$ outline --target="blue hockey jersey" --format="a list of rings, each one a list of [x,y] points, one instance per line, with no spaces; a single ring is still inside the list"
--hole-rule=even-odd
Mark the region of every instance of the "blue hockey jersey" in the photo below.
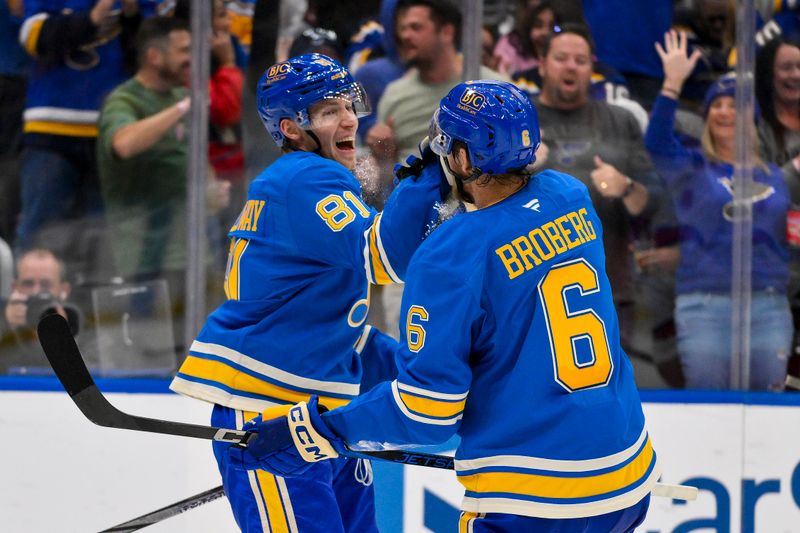
[[[31,133],[80,137],[96,137],[99,110],[105,97],[129,75],[124,69],[123,57],[117,29],[108,31],[105,35],[95,35],[98,29],[90,22],[89,13],[96,2],[92,0],[25,0],[25,18],[19,37],[20,43],[35,60],[30,73],[24,117],[24,132]],[[64,39],[65,35],[73,39],[72,43],[56,42]],[[42,41],[47,43],[44,51]]]
[[[631,365],[620,346],[617,318],[606,273],[601,227],[585,186],[573,177],[547,170],[533,177],[523,189],[498,203],[445,221],[420,247],[409,268],[401,311],[401,327],[407,343],[398,353],[398,378],[380,385],[345,406],[322,415],[330,428],[358,449],[392,448],[408,444],[441,443],[457,432],[462,437],[455,458],[456,475],[466,490],[461,509],[468,512],[513,514],[549,518],[594,516],[629,507],[649,494],[660,473],[647,431]]]
[[[341,406],[359,393],[363,365],[358,355],[375,334],[365,324],[369,303],[369,283],[398,283],[402,280],[411,256],[422,241],[434,212],[433,205],[440,199],[438,167],[417,179],[405,179],[395,190],[380,215],[361,201],[361,188],[354,175],[338,163],[310,152],[294,152],[283,155],[251,183],[247,202],[229,234],[231,241],[225,284],[228,299],[210,315],[170,387],[177,392],[228,407],[249,411],[261,411],[270,405],[299,402],[316,393],[327,407]]]

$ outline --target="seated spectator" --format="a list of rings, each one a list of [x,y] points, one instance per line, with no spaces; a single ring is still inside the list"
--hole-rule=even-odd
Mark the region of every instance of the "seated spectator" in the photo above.
[[[665,35],[665,45],[655,44],[664,67],[664,86],[655,103],[645,142],[662,176],[669,186],[681,230],[681,257],[676,276],[677,296],[675,314],[678,349],[688,388],[724,389],[730,385],[731,351],[732,271],[733,222],[738,213],[733,209],[736,109],[734,100],[735,78],[726,76],[713,84],[707,92],[704,109],[705,127],[701,149],[690,149],[680,143],[674,134],[674,115],[684,83],[700,57],[699,50],[687,55],[687,36],[672,30]],[[789,195],[780,171],[775,165],[764,163],[754,152],[753,195],[747,200],[753,207],[751,335],[751,359],[749,389],[782,390],[793,330],[787,295],[788,263],[786,224]]]
[[[45,314],[56,312],[69,320],[73,333],[77,333],[79,326],[79,313],[75,307],[67,304],[71,288],[66,279],[64,263],[51,252],[44,249],[32,249],[22,255],[16,263],[17,272],[8,301],[4,303],[2,319],[0,319],[0,373],[12,372],[24,374],[29,367],[39,373],[50,367],[39,345],[35,329],[39,319]]]
[[[116,88],[104,103],[99,122],[98,165],[112,241],[112,250],[117,273],[130,281],[163,278],[167,280],[173,304],[177,343],[182,339],[185,270],[187,263],[187,173],[188,127],[184,120],[191,104],[186,89],[189,77],[191,36],[185,22],[176,18],[154,17],[143,22],[139,32],[137,49],[139,65],[136,75]],[[227,189],[217,187],[218,182],[211,182],[212,201],[227,193]]]
[[[607,268],[619,317],[623,345],[628,347],[632,334],[634,311],[633,283],[634,277],[632,252],[630,247],[633,237],[631,223],[633,217],[648,218],[658,205],[661,194],[660,182],[644,147],[640,126],[633,114],[621,107],[591,98],[590,94],[594,49],[588,29],[584,25],[565,24],[559,32],[551,34],[544,46],[541,65],[542,91],[534,101],[539,114],[542,140],[548,151],[547,156],[541,155],[542,166],[571,174],[586,184],[603,226],[603,237],[607,260]]]
[[[516,26],[510,33],[501,37],[494,48],[494,54],[499,60],[499,72],[509,75],[521,71],[538,67],[540,54],[544,41],[557,23],[555,10],[550,2],[546,0],[541,2],[536,6],[525,10],[522,17],[518,17]]]

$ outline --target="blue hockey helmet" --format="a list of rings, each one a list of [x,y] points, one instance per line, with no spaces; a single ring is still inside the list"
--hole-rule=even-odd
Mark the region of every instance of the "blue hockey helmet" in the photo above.
[[[453,141],[463,141],[467,147],[471,165],[476,168],[475,177],[481,174],[499,174],[521,169],[535,161],[535,152],[540,142],[539,124],[536,110],[526,95],[511,83],[492,80],[476,80],[462,83],[453,88],[442,100],[432,119],[429,132],[430,146],[437,155],[445,157],[453,151]]]
[[[336,98],[343,98],[350,101],[357,116],[361,117],[369,114],[370,108],[368,100],[361,84],[355,81],[347,69],[335,60],[322,54],[310,53],[291,58],[284,62],[273,65],[264,72],[259,81],[257,88],[257,105],[259,116],[275,142],[281,147],[285,137],[280,129],[280,121],[285,118],[295,121],[301,128],[308,129],[312,126],[308,110],[312,105],[325,99]]]

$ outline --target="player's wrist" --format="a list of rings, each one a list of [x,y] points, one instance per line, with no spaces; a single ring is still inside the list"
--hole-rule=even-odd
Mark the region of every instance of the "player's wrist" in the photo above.
[[[316,395],[312,396],[308,403],[301,402],[292,407],[287,416],[291,437],[300,456],[307,462],[311,463],[339,457],[337,447],[341,447],[341,440],[336,437],[321,418]]]

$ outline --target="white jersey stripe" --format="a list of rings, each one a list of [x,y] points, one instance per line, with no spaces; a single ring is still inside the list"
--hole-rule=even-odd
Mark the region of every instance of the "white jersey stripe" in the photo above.
[[[218,344],[206,343],[195,340],[191,346],[190,351],[219,357],[242,366],[256,373],[295,387],[336,394],[355,396],[359,394],[359,384],[324,381],[301,377],[264,363],[230,348]]]
[[[372,271],[371,259],[369,251],[370,243],[369,235],[371,228],[368,228],[364,233],[364,239],[365,243],[363,252],[364,258],[364,266],[368,282],[372,284],[376,284],[376,280]]]
[[[633,457],[640,448],[647,437],[647,431],[644,429],[635,443],[623,451],[604,457],[585,460],[555,460],[542,458],[510,455],[494,456],[468,460],[455,460],[455,468],[457,472],[468,471],[489,467],[508,467],[565,472],[587,472],[612,467],[624,462]]]
[[[24,121],[54,121],[67,123],[88,124],[95,124],[99,117],[99,111],[82,111],[73,109],[52,107],[32,107],[24,111]]]
[[[407,392],[430,398],[449,401],[459,401],[463,400],[468,396],[468,392],[457,394],[440,393],[397,382],[398,389]]]
[[[376,243],[379,253],[380,259],[382,262],[388,275],[394,282],[399,284],[403,282],[395,272],[393,269],[383,246],[381,237],[380,228],[382,217],[378,216],[376,222],[375,232],[376,238]]]
[[[465,496],[462,502],[461,509],[465,511],[484,513],[503,513],[554,519],[583,517],[608,513],[616,511],[632,506],[651,492],[661,474],[658,464],[645,481],[635,489],[629,492],[607,499],[584,503],[572,504],[543,503],[511,498],[477,498]]]
[[[445,419],[440,419],[424,417],[411,412],[403,402],[397,387],[397,381],[393,381],[391,386],[394,399],[398,407],[405,416],[412,420],[426,424],[447,426],[448,425],[453,425],[459,421],[462,417],[464,413],[461,413],[457,416]]]

